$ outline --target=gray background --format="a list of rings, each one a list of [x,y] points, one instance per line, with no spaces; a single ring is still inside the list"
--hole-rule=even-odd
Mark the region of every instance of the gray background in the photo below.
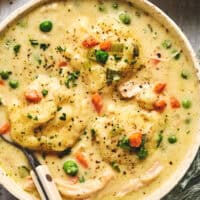
[[[185,33],[189,39],[193,47],[197,53],[200,59],[200,51],[199,53],[200,45],[200,0],[150,0],[157,5],[167,13],[182,29]],[[199,152],[193,164],[188,172],[184,178],[174,190],[162,200],[200,200],[200,152]],[[0,22],[14,10],[18,7],[29,1],[30,0],[0,0]],[[0,188],[0,200],[16,200],[11,195],[2,188]]]

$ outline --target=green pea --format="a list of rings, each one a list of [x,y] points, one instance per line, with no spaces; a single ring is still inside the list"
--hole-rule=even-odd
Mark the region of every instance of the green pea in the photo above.
[[[9,82],[9,86],[13,89],[14,89],[18,88],[19,84],[20,83],[16,80],[10,80]]]
[[[107,62],[109,55],[106,51],[98,50],[95,52],[95,54],[97,62],[104,64]]]
[[[53,23],[50,21],[45,21],[41,23],[39,27],[42,32],[50,32],[51,31],[53,27]]]
[[[127,13],[123,13],[119,15],[119,18],[121,22],[127,25],[129,25],[131,22],[131,18]]]
[[[48,90],[44,89],[42,90],[42,94],[44,97],[48,95]]]
[[[174,135],[168,137],[168,142],[171,144],[175,144],[177,141],[177,137]]]
[[[66,174],[70,175],[71,176],[76,176],[79,170],[78,165],[73,160],[69,160],[65,162],[63,166],[63,168]]]
[[[187,80],[189,78],[189,74],[188,71],[183,70],[181,73],[181,76],[182,78]]]
[[[186,109],[187,109],[191,108],[192,104],[192,102],[190,100],[186,99],[182,101],[182,106]]]
[[[6,71],[2,71],[1,73],[0,71],[0,75],[3,80],[7,80],[9,77],[11,73],[12,72]]]

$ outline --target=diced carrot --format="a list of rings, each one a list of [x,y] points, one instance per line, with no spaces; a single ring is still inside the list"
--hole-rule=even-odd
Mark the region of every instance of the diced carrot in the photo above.
[[[109,51],[111,48],[111,41],[104,41],[106,42],[102,42],[100,45],[100,49],[105,51]]]
[[[82,42],[82,45],[86,48],[90,48],[94,47],[100,43],[94,38],[90,36],[91,37],[89,37]]]
[[[25,92],[25,96],[26,100],[32,103],[39,103],[40,102],[42,98],[42,94],[40,93],[36,90],[27,90],[29,91]]]
[[[63,67],[65,67],[69,64],[67,62],[63,61],[59,63],[58,66],[62,68]]]
[[[71,176],[70,178],[69,176],[69,180],[72,184],[76,184],[78,181],[78,177],[76,176]]]
[[[155,93],[158,94],[162,93],[166,87],[166,83],[159,83],[155,85],[154,90]]]
[[[10,128],[10,124],[7,122],[6,122],[0,125],[0,134],[7,134],[5,133],[9,132]]]
[[[89,167],[88,162],[85,157],[85,156],[82,152],[78,152],[77,154],[76,152],[76,158],[77,160],[83,167],[88,168]]]
[[[152,58],[151,57],[151,62],[153,65],[157,65],[162,61],[160,59]]]
[[[129,138],[129,140],[131,147],[140,147],[142,143],[142,133],[141,132],[137,132],[132,134],[131,134]]]
[[[102,110],[103,106],[103,101],[101,95],[98,93],[96,93],[92,95],[92,102],[95,108],[95,110],[98,111],[96,112],[100,114]]]
[[[173,97],[171,97],[170,100],[171,107],[175,109],[178,108],[180,108],[181,104],[180,106],[180,103],[177,98]]]
[[[3,85],[1,86],[5,85],[5,82],[3,80],[0,80],[0,85]]]
[[[155,102],[154,105],[154,109],[159,112],[163,112],[167,105],[167,103],[163,100],[159,100]]]

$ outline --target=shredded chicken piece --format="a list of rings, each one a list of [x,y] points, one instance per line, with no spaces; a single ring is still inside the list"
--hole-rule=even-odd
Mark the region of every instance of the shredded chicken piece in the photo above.
[[[27,178],[26,176],[26,180],[27,180],[24,185],[23,188],[25,191],[30,192],[34,191],[36,189],[33,181],[31,177],[32,176],[28,176]]]
[[[163,167],[158,161],[156,162],[155,162],[153,166],[140,178],[141,180],[144,184],[148,184],[156,178],[157,178],[163,169]]]
[[[68,182],[61,179],[56,179],[55,181],[62,195],[69,198],[82,199],[86,199],[90,197],[97,192],[103,189],[113,177],[114,175],[114,173],[111,168],[107,168],[100,178],[98,178],[93,180],[89,180],[84,183],[71,184]]]
[[[127,184],[115,195],[118,197],[122,197],[131,192],[136,191],[141,188],[147,185],[153,181],[153,180],[157,178],[163,169],[163,166],[159,163],[161,162],[156,161],[153,165],[142,177],[138,178],[131,179],[131,180],[127,182]]]
[[[133,191],[137,191],[139,189],[144,186],[144,185],[139,178],[134,178],[136,179],[131,179],[125,187],[123,187],[121,191],[117,193],[117,197],[122,197],[129,193]]]
[[[133,81],[130,81],[126,82],[119,86],[119,91],[122,97],[124,98],[128,98],[128,99],[132,98],[142,91],[144,89],[149,87],[149,85],[147,84],[140,85],[140,84],[135,85]]]

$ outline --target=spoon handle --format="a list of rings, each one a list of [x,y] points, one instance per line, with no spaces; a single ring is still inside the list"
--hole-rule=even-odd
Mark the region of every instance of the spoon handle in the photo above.
[[[37,173],[41,183],[42,183],[42,187],[43,186],[47,196],[48,196],[48,200],[62,200],[62,199],[58,190],[53,180],[53,179],[50,174],[48,167],[45,165],[39,165],[39,166],[35,168],[35,169]],[[36,176],[34,172],[32,171],[31,170],[31,175],[35,185],[42,199],[43,200],[47,200],[47,199],[44,194],[44,192],[43,192]]]

